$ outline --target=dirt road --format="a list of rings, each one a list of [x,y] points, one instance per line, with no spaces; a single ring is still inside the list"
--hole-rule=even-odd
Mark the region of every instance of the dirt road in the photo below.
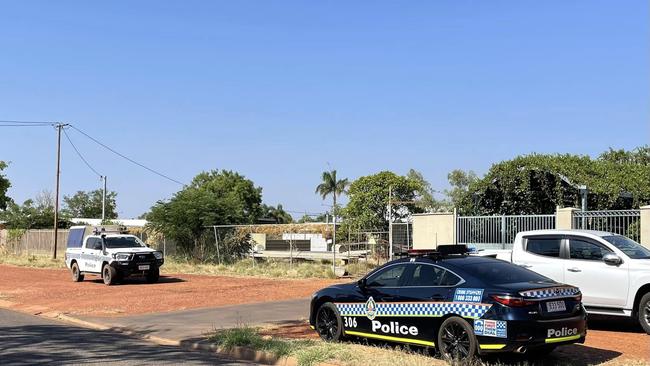
[[[32,306],[40,306],[74,315],[112,316],[141,314],[249,303],[284,300],[308,297],[317,290],[337,282],[329,280],[286,280],[188,275],[163,275],[157,284],[147,284],[137,280],[114,286],[105,286],[97,276],[87,276],[85,281],[78,283],[72,282],[68,270],[38,269],[0,265],[0,300],[6,300]]]

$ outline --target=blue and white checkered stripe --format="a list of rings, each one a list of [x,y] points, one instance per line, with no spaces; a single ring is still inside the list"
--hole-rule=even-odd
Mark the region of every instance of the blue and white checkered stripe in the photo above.
[[[549,288],[534,290],[520,292],[521,295],[525,297],[543,299],[547,298],[551,298],[570,297],[578,295],[580,292],[578,288],[574,287],[552,287],[554,288]]]
[[[450,314],[456,314],[466,318],[479,319],[493,306],[489,304],[473,303],[459,303],[448,302],[444,303],[377,303],[376,317],[403,317],[408,316],[419,317],[441,317]],[[342,316],[366,316],[366,312],[365,303],[337,303],[336,305]]]

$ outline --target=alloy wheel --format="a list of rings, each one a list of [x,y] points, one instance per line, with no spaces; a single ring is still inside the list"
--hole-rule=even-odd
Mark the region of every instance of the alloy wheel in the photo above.
[[[338,331],[338,322],[337,317],[333,310],[327,307],[322,307],[318,312],[316,325],[317,331],[321,337],[325,340],[329,341],[334,340]]]
[[[470,337],[466,330],[458,323],[450,323],[442,329],[441,339],[442,343],[440,346],[443,353],[447,356],[453,359],[466,359],[470,354]]]

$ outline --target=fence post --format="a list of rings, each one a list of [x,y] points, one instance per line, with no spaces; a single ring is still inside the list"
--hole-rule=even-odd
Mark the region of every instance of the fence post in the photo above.
[[[646,247],[650,249],[650,205],[640,207],[640,243]]]
[[[558,206],[556,210],[556,229],[573,229],[573,215],[574,211],[579,211],[575,208],[561,208]]]
[[[502,249],[505,249],[506,241],[506,217],[507,216],[503,215],[501,217],[501,237]]]

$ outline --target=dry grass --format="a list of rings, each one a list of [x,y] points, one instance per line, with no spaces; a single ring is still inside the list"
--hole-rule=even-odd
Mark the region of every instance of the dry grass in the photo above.
[[[65,268],[65,263],[63,258],[61,257],[54,259],[48,256],[38,256],[34,255],[28,256],[18,256],[6,254],[0,256],[0,264],[4,264],[18,266],[34,268]]]
[[[335,278],[331,264],[318,262],[296,262],[291,264],[287,261],[275,260],[262,261],[258,260],[254,262],[250,259],[245,259],[232,264],[225,265],[196,263],[184,260],[168,257],[162,269],[163,273],[195,274],[200,275],[239,276],[265,278],[282,278],[299,279],[310,278],[331,279]],[[4,264],[35,268],[66,268],[62,256],[54,260],[47,256],[18,256],[5,254],[0,256],[0,264]],[[352,277],[361,276],[374,267],[367,265],[350,265],[347,269]]]

